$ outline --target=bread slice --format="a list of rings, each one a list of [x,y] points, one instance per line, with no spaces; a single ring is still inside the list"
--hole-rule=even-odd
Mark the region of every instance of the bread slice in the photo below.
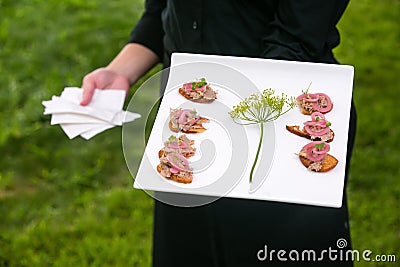
[[[296,125],[294,126],[290,126],[286,125],[286,129],[290,132],[301,137],[307,138],[307,139],[311,140],[311,139],[311,135],[307,132],[302,129],[299,128],[301,127]],[[334,137],[334,132],[331,130],[330,130],[332,134],[332,138],[328,140],[325,141],[328,142],[328,143],[333,141]],[[317,137],[313,139],[312,140],[315,141],[319,141],[322,139],[318,137]]]
[[[169,122],[169,126],[170,130],[176,133],[183,132],[183,133],[192,134],[201,133],[205,131],[207,129],[203,127],[202,123],[209,122],[209,119],[203,117],[199,117],[201,118],[193,125],[199,126],[198,127],[190,129],[187,131],[181,131],[177,128],[172,127],[172,124],[170,120]]]
[[[326,172],[331,170],[337,166],[338,162],[338,160],[333,156],[329,154],[326,154],[325,158],[322,161],[322,166],[320,170],[316,171],[317,170],[313,170],[311,171],[320,172]],[[302,164],[307,168],[313,163],[312,161],[305,157],[301,155],[301,152],[299,155],[299,158]]]
[[[184,89],[181,87],[182,88],[178,88],[180,89],[178,90],[180,94],[188,100],[193,101],[191,102],[202,103],[210,103],[214,101],[214,99],[207,99],[203,98],[193,99],[190,95],[186,93]]]
[[[180,177],[172,173],[170,177],[164,177],[166,178],[175,181],[175,182],[187,184],[192,182],[193,178],[193,173],[191,172],[189,172],[187,177]],[[161,175],[161,172],[162,168],[160,164],[157,166],[157,170]]]

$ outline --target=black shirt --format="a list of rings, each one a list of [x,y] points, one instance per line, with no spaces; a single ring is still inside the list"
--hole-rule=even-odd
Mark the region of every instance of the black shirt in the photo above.
[[[162,60],[166,51],[168,55],[175,51],[182,52],[242,56],[331,63],[335,62],[332,52],[333,48],[339,44],[340,38],[336,26],[348,3],[348,0],[330,0],[326,1],[316,0],[228,0],[224,1],[202,0],[146,0],[145,12],[131,34],[130,42],[140,43],[153,50]]]

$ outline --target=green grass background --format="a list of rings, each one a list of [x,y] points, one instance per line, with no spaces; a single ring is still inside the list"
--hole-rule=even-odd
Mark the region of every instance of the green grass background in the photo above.
[[[41,102],[59,94],[64,86],[79,86],[84,75],[95,68],[105,65],[125,43],[132,26],[136,23],[143,9],[143,1],[121,0],[109,1],[79,0],[49,1],[27,0],[0,0],[0,262],[0,266],[151,266],[152,199],[140,191],[131,189],[132,180],[124,161],[121,142],[121,128],[111,129],[88,142],[78,138],[69,141],[58,126],[49,126],[49,116],[43,116]],[[400,0],[352,1],[339,25],[343,43],[334,51],[341,63],[355,65],[354,97],[358,110],[358,131],[348,188],[353,249],[368,249],[377,254],[396,254],[397,263],[360,262],[355,266],[398,266],[400,259],[400,185],[399,117],[400,33],[399,27]]]

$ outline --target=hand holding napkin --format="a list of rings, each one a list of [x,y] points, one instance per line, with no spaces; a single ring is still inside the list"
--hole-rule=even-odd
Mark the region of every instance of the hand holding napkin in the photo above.
[[[126,92],[123,90],[104,90],[96,89],[91,102],[85,106],[80,105],[83,93],[83,89],[75,87],[65,87],[60,96],[53,96],[51,100],[41,102],[45,108],[44,115],[52,115],[51,121],[51,125],[59,124],[63,130],[70,139],[74,138],[79,135],[88,140],[99,133],[116,126],[120,126],[124,123],[130,122],[142,116],[139,114],[122,110],[125,99]]]

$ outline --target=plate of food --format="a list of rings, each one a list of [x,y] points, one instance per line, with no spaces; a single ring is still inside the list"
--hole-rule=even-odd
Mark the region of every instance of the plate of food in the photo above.
[[[134,184],[137,189],[189,195],[242,198],[334,207],[341,207],[345,173],[348,132],[354,71],[353,66],[237,57],[175,53],[172,58],[167,84]]]

